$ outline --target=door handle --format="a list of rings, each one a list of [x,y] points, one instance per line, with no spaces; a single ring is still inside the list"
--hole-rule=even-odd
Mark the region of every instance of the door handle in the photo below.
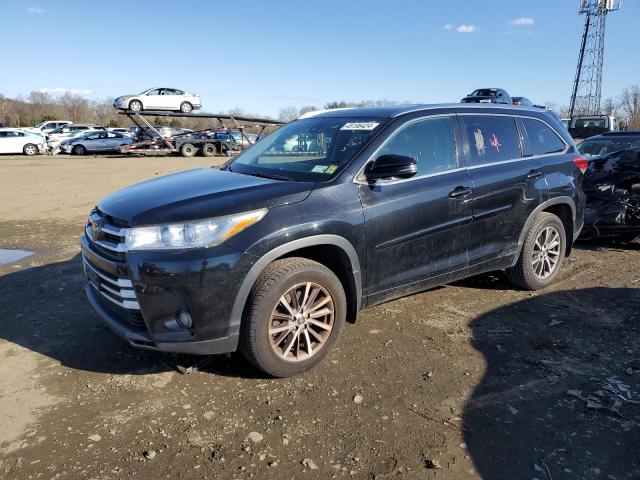
[[[448,194],[449,197],[455,199],[460,198],[464,198],[468,196],[472,193],[472,189],[467,187],[459,186],[458,186]]]
[[[526,180],[530,180],[537,179],[541,177],[542,177],[542,172],[541,172],[538,170],[531,170],[525,177]]]

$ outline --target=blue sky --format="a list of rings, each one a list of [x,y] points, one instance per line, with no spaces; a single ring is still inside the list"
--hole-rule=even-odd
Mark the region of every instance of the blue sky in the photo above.
[[[371,99],[409,100],[428,103],[456,101],[476,87],[498,86],[538,102],[568,103],[575,69],[584,17],[577,15],[578,0],[465,0],[325,1],[317,2],[283,0],[230,2],[214,1],[156,1],[3,0],[0,36],[0,93],[13,97],[42,89],[70,89],[93,99],[135,93],[152,86],[174,86],[201,94],[206,111],[223,111],[238,107],[250,113],[275,115],[284,106],[321,105],[332,100],[356,101]],[[603,89],[603,97],[618,95],[625,86],[640,83],[640,0],[626,0],[621,10],[608,16]]]

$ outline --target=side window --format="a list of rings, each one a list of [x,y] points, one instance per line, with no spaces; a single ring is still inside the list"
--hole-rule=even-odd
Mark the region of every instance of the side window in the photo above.
[[[566,146],[564,142],[560,139],[556,133],[545,124],[537,120],[529,118],[523,118],[522,120],[527,134],[533,155],[541,155],[561,152],[565,150]]]
[[[418,169],[417,175],[421,175],[440,172],[457,168],[457,151],[454,132],[450,117],[435,117],[417,121],[402,127],[396,131],[379,152],[377,156],[388,154],[394,154],[408,156],[416,160]]]
[[[174,90],[174,94],[177,95],[184,95],[184,92],[179,90]]]
[[[520,144],[518,132],[514,118],[507,116],[485,116],[477,115],[468,116],[461,116],[469,145],[472,165],[479,165],[521,158]]]
[[[155,89],[150,91],[146,94],[149,95],[159,95],[160,93],[160,89]]]

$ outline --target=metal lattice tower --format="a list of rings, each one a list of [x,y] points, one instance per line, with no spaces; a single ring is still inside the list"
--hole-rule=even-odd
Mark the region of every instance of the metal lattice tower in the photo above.
[[[621,2],[614,0],[581,0],[579,9],[579,13],[586,16],[577,68],[570,104],[570,116],[581,114],[595,114],[600,113],[601,93],[602,73],[604,52],[605,24],[607,14],[619,8]]]

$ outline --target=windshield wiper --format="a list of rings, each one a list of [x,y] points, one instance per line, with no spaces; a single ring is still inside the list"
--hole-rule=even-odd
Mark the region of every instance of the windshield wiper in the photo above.
[[[251,172],[253,173],[244,173],[244,174],[257,177],[276,180],[287,181],[293,181],[293,178],[287,176],[275,174],[267,174],[255,172]]]

